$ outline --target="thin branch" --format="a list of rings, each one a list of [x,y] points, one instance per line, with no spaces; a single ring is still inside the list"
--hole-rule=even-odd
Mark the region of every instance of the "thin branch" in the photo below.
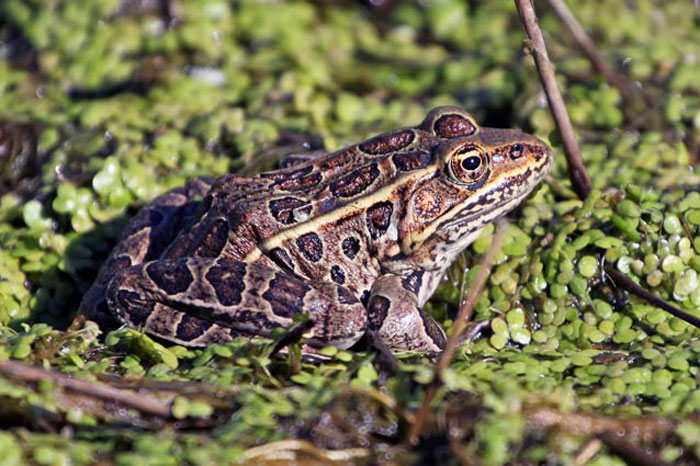
[[[155,399],[99,383],[79,379],[75,379],[61,373],[47,370],[15,361],[6,360],[0,362],[0,375],[30,383],[37,383],[43,381],[50,381],[60,387],[73,392],[110,402],[115,402],[128,408],[134,409],[143,413],[167,419],[171,418],[170,406]]]
[[[477,300],[486,283],[495,255],[499,251],[508,223],[503,219],[496,221],[496,230],[492,241],[481,261],[479,269],[465,301],[461,307],[455,320],[453,329],[449,337],[445,348],[434,365],[432,382],[427,386],[425,395],[421,406],[412,425],[407,438],[409,444],[416,445],[421,433],[433,399],[442,384],[442,373],[450,364],[461,340],[461,336],[470,319]]]
[[[571,34],[583,53],[591,63],[595,70],[603,76],[609,85],[618,88],[622,95],[629,104],[634,104],[639,101],[638,95],[634,93],[633,89],[627,79],[617,73],[604,58],[586,32],[566,5],[563,0],[548,0],[550,6],[556,15]]]
[[[597,436],[603,443],[620,457],[628,464],[638,466],[670,466],[669,463],[665,462],[654,453],[619,436],[612,432],[607,431]]]
[[[515,0],[519,13],[529,41],[528,45],[533,57],[551,110],[562,141],[569,171],[569,176],[573,186],[580,198],[585,199],[592,189],[592,184],[583,161],[582,156],[574,135],[574,131],[561,94],[558,88],[552,65],[549,59],[544,41],[531,0]]]
[[[574,436],[589,435],[599,435],[605,432],[616,432],[617,435],[638,437],[641,441],[648,443],[665,438],[683,419],[656,418],[652,417],[617,418],[578,412],[566,412],[544,404],[545,400],[533,400],[525,403],[522,408],[522,414],[529,429],[537,432],[548,431],[554,431]],[[695,418],[687,418],[693,422],[696,422]]]
[[[544,41],[531,0],[515,0],[521,20],[529,40],[529,47],[532,53],[549,105],[563,144],[572,185],[580,198],[585,199],[592,189],[592,185],[575,138],[572,126],[562,97],[557,85],[552,65],[549,60]],[[611,269],[610,274],[617,286],[648,301],[652,304],[695,326],[700,328],[700,320],[672,306],[644,289],[623,274]]]
[[[590,435],[602,442],[610,449],[631,464],[642,466],[666,466],[667,464],[656,455],[644,448],[629,441],[627,437],[634,437],[642,444],[646,444],[663,439],[683,420],[677,419],[646,417],[628,418],[613,418],[592,414],[561,411],[550,406],[543,406],[541,401],[531,401],[523,406],[522,413],[529,429],[537,432],[548,431],[554,431],[560,433],[566,433],[573,436]],[[577,456],[577,464],[585,464],[580,461],[593,456],[599,447],[593,439]]]
[[[643,288],[626,275],[610,266],[606,266],[605,271],[612,279],[617,286],[646,300],[651,304],[696,327],[700,329],[700,319],[685,312],[669,304],[660,298]]]

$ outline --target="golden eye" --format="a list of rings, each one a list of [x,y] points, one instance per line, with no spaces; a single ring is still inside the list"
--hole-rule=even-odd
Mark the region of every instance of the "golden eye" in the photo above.
[[[489,171],[487,155],[477,146],[472,144],[467,144],[455,151],[448,163],[450,174],[455,182],[462,184],[471,184],[476,183],[485,178]]]

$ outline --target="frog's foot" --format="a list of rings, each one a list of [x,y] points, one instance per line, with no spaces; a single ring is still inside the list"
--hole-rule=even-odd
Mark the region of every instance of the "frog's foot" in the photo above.
[[[121,322],[167,340],[190,346],[198,346],[214,342],[230,341],[232,331],[269,337],[272,329],[291,325],[295,315],[308,312],[315,323],[305,336],[305,342],[313,346],[334,345],[345,349],[355,343],[364,333],[366,325],[366,313],[363,306],[349,290],[333,283],[305,281],[291,274],[256,264],[221,259],[199,258],[180,258],[159,260],[130,267],[119,272],[110,282],[107,288],[107,301],[110,309]]]
[[[368,327],[388,348],[415,351],[427,351],[438,352],[443,350],[446,342],[445,334],[441,327],[418,307],[418,298],[415,290],[411,288],[411,283],[398,275],[386,274],[378,278],[373,285],[368,303]]]
[[[197,214],[201,198],[210,188],[212,180],[205,177],[193,179],[184,187],[174,189],[160,196],[143,208],[127,224],[119,241],[99,271],[95,282],[83,297],[78,314],[112,328],[117,325],[107,307],[105,299],[105,290],[112,277],[120,270],[158,257],[183,228],[187,226]]]

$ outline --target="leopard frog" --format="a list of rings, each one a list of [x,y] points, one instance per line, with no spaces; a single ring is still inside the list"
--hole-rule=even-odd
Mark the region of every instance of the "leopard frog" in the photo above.
[[[115,320],[166,340],[190,346],[227,342],[240,335],[269,336],[273,329],[290,325],[296,315],[307,312],[313,323],[304,340],[310,346],[334,345],[346,349],[367,333],[395,350],[440,351],[446,340],[441,327],[421,310],[455,256],[476,238],[485,225],[516,207],[548,172],[552,164],[552,151],[543,141],[517,130],[479,127],[471,115],[456,107],[439,107],[430,112],[420,125],[396,130],[334,152],[321,151],[288,159],[285,168],[253,176],[227,175],[215,180],[198,178],[155,199],[132,219],[80,307],[86,317]]]

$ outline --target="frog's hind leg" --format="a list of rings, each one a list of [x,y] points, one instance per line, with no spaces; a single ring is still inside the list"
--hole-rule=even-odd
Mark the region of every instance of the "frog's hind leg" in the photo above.
[[[107,284],[117,272],[127,267],[157,258],[178,233],[196,218],[201,203],[200,199],[207,193],[212,183],[211,179],[202,177],[193,179],[184,187],[174,189],[158,197],[142,209],[127,224],[117,244],[99,271],[96,280],[84,296],[79,309],[79,314],[96,321],[107,327],[113,327],[118,324],[106,307],[105,292]]]
[[[269,336],[274,328],[287,327],[294,323],[294,316],[306,312],[315,323],[305,336],[305,342],[313,346],[334,345],[345,348],[351,346],[365,333],[366,313],[364,307],[348,289],[332,283],[306,281],[285,272],[269,267],[232,260],[205,258],[160,259],[121,270],[110,282],[107,291],[107,299],[110,310],[124,323],[164,339],[188,346],[198,346],[214,342],[226,342],[239,333]]]

